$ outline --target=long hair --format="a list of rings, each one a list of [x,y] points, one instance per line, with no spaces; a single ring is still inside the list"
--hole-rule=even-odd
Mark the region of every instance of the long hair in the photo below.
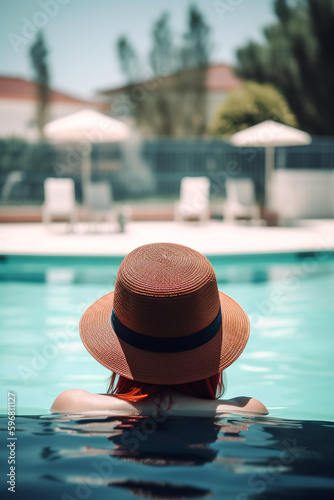
[[[143,383],[128,379],[119,375],[116,381],[117,373],[112,373],[107,393],[115,395],[121,399],[132,402],[136,402],[144,399],[150,396],[157,396],[162,398],[165,393],[169,393],[170,404],[172,400],[172,391],[173,389],[190,396],[206,399],[217,399],[224,394],[223,371],[210,377],[198,381],[181,384],[171,385],[159,385]]]

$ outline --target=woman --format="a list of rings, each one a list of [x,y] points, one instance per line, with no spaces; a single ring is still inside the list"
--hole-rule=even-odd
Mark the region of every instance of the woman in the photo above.
[[[185,246],[168,243],[156,243],[142,246],[129,253],[122,262],[118,271],[114,291],[99,299],[86,310],[80,321],[80,333],[84,346],[95,359],[113,372],[107,394],[92,394],[83,390],[74,389],[63,392],[55,399],[51,412],[117,411],[123,414],[154,413],[158,409],[170,414],[214,415],[221,412],[239,413],[246,412],[268,414],[266,407],[258,400],[248,397],[239,397],[228,400],[216,399],[223,394],[223,370],[233,363],[243,351],[248,340],[250,327],[246,313],[234,300],[218,290],[215,273],[208,259],[198,252]]]

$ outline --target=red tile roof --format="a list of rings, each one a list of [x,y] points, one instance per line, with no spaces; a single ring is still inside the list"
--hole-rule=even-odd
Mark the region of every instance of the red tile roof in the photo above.
[[[242,80],[235,76],[231,66],[225,64],[209,65],[206,74],[206,89],[209,91],[231,91],[240,88],[242,84]],[[98,91],[98,95],[106,95],[128,90],[131,85],[125,85],[125,86]],[[157,77],[158,80],[163,79],[166,83],[170,83],[172,77],[170,76]],[[151,79],[140,83],[148,85],[155,82],[155,79]],[[198,71],[198,67],[193,69],[185,70],[188,72],[194,72]]]
[[[0,76],[0,98],[14,99],[31,100],[36,100],[36,83],[20,78],[12,77]],[[92,104],[96,105],[96,103],[91,103],[82,99],[78,99],[63,93],[55,91],[51,89],[50,92],[50,100],[53,102],[75,103],[80,104]]]
[[[207,71],[206,78],[206,86],[207,90],[216,91],[214,90],[228,91],[235,90],[241,87],[243,81],[234,75],[233,69],[229,66],[224,64],[214,65],[209,66]]]

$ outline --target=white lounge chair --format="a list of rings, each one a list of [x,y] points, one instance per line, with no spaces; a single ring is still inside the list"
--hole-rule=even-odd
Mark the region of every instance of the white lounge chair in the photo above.
[[[65,219],[70,223],[70,227],[73,228],[73,225],[76,220],[75,188],[73,179],[67,178],[47,178],[44,183],[44,192],[45,200],[42,206],[42,219],[44,223],[49,223],[55,219]]]
[[[209,197],[210,189],[210,180],[206,177],[185,177],[181,179],[180,192],[180,197],[179,201],[175,203],[174,212],[174,216],[176,221],[187,220],[194,220],[205,221],[209,219],[210,215]]]
[[[104,221],[108,222],[115,221],[116,217],[115,211],[112,208],[112,192],[110,184],[105,182],[93,182],[91,183],[87,183],[84,187],[84,204],[87,211],[87,217],[88,221],[93,222]]]
[[[223,206],[223,212],[224,220],[228,222],[232,222],[236,219],[260,220],[260,208],[256,201],[254,186],[252,179],[242,178],[240,179],[228,179],[225,184],[226,190],[226,200]]]

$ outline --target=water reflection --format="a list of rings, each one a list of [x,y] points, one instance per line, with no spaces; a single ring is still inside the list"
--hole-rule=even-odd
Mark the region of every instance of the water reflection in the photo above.
[[[239,434],[248,430],[252,422],[231,421],[227,419],[174,417],[170,418],[163,414],[155,417],[146,416],[124,417],[117,419],[109,417],[99,420],[84,418],[75,422],[71,421],[67,423],[59,421],[55,431],[73,435],[82,435],[99,437],[104,436],[108,442],[102,441],[102,446],[98,447],[85,446],[75,450],[63,449],[53,453],[49,450],[43,456],[48,460],[53,460],[57,457],[69,457],[106,456],[112,458],[114,468],[120,463],[131,463],[147,467],[172,468],[198,468],[216,461],[225,467],[242,460],[229,457],[216,459],[220,449],[212,446],[216,442],[245,441],[245,437]],[[164,480],[159,476],[157,480],[149,481],[145,478],[124,478],[120,480],[114,480],[110,478],[104,478],[102,482],[105,486],[121,488],[137,496],[145,498],[203,498],[214,495],[211,487],[195,487],[192,480],[184,478],[176,473],[180,480],[174,480],[169,477]],[[82,476],[71,476],[71,482],[82,483]],[[191,470],[191,476],[197,472]]]
[[[318,498],[332,498],[334,489],[332,474],[334,463],[332,448],[334,433],[334,423],[245,416],[224,416],[213,418],[167,417],[162,415],[155,418],[142,416],[104,416],[87,418],[87,416],[17,417],[20,449],[18,464],[20,471],[20,491],[16,493],[18,499],[29,498],[48,500],[63,498],[93,498],[97,500],[111,497],[123,499],[144,498],[160,499],[165,498],[185,499],[190,498],[297,498]],[[2,417],[2,428],[7,429],[7,419]]]

